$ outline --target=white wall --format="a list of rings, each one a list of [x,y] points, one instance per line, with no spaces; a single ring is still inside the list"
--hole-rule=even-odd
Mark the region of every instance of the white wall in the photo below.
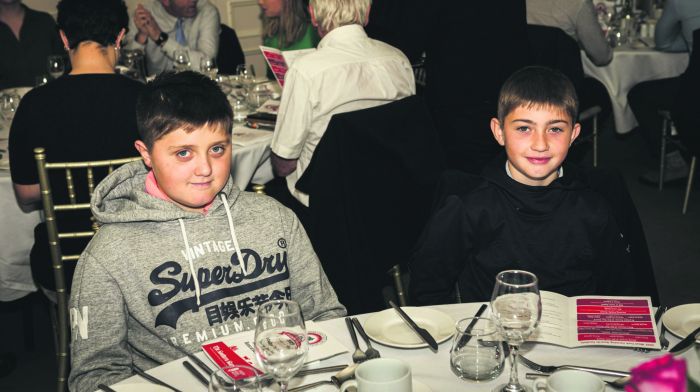
[[[229,25],[235,29],[245,54],[247,62],[254,64],[258,76],[264,76],[266,67],[265,62],[259,50],[259,46],[262,41],[262,28],[260,16],[260,9],[256,0],[208,0],[218,8],[222,23]],[[57,0],[23,0],[24,3],[31,8],[47,12],[55,17]],[[130,14],[134,8],[141,0],[125,0]]]

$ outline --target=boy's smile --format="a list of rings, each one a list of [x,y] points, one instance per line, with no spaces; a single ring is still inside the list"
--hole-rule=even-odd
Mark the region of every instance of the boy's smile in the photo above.
[[[508,158],[508,165],[513,179],[526,185],[537,186],[547,186],[558,177],[558,170],[566,157],[569,147],[580,131],[580,124],[572,125],[573,121],[563,108],[535,105],[519,106],[507,115],[502,125],[496,118],[491,120],[491,126],[494,136],[499,143],[505,147]]]
[[[231,143],[230,136],[218,125],[207,125],[188,133],[182,129],[170,132],[155,141],[150,151],[146,147],[141,141],[136,141],[136,147],[142,155],[147,166],[152,169],[159,187],[174,203],[186,210],[201,212],[212,201],[216,195],[225,185],[230,175],[231,153]]]

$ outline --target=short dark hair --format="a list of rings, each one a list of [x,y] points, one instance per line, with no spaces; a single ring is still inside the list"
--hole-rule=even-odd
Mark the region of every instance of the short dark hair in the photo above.
[[[188,133],[207,125],[220,125],[229,135],[232,130],[233,115],[231,107],[225,95],[216,83],[204,75],[193,71],[176,72],[165,72],[147,85],[138,97],[136,109],[137,126],[140,137],[150,151],[154,142],[163,136],[180,128]]]
[[[513,73],[504,83],[500,91],[498,106],[498,119],[503,124],[506,116],[518,107],[524,106],[528,107],[535,106],[550,106],[563,109],[571,118],[572,124],[576,122],[578,114],[578,98],[573,83],[561,72],[547,67],[539,66],[528,66]]]
[[[57,5],[57,24],[59,29],[63,30],[68,40],[70,49],[77,47],[82,41],[93,41],[104,47],[115,43],[121,29],[127,29],[129,21],[126,5],[123,0],[61,0]]]

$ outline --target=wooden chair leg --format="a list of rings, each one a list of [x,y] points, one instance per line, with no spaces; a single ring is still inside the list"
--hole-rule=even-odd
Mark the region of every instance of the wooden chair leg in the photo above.
[[[696,164],[696,160],[697,156],[693,156],[691,160],[687,183],[686,188],[682,210],[682,214],[686,214],[689,198],[693,184],[693,180],[695,172]]]

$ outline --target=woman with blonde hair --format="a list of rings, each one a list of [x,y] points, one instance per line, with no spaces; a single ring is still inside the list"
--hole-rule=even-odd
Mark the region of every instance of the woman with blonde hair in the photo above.
[[[308,0],[257,0],[263,12],[264,40],[264,45],[282,50],[296,50],[316,47],[320,39],[310,20],[308,12]]]

